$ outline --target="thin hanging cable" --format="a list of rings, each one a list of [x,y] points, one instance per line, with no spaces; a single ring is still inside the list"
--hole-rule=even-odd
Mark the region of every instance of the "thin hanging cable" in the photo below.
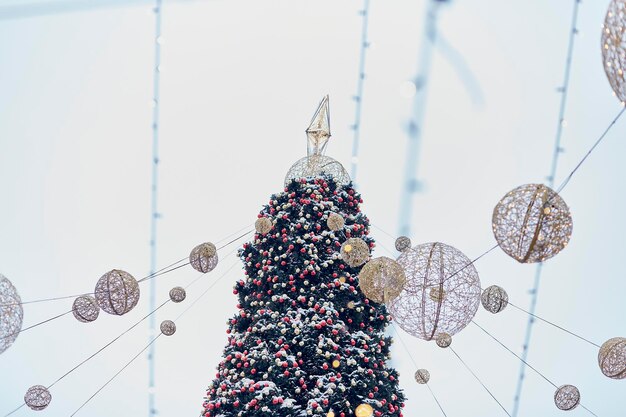
[[[461,362],[465,367],[474,377],[487,392],[509,417],[511,417],[511,415],[495,396],[492,393],[481,380],[467,364],[458,354],[452,347],[448,347]]]
[[[62,317],[72,312],[74,310],[69,310],[69,311],[62,313],[29,326],[11,334],[0,337],[0,339],[8,338],[13,336],[18,335],[28,330],[39,326],[57,319]]]
[[[367,50],[369,47],[368,32],[368,28],[370,5],[370,0],[363,0],[363,8],[359,12],[362,17],[362,26],[360,42],[360,46],[359,65],[358,70],[356,95],[353,97],[355,102],[355,120],[352,127],[354,131],[352,152],[351,169],[351,179],[356,184],[358,161],[359,144],[361,128],[361,118],[365,76],[366,78],[365,67]]]
[[[470,321],[479,328],[486,334],[489,336],[501,346],[506,350],[517,358],[526,366],[535,372],[555,388],[560,388],[556,384],[549,379],[542,373],[530,364],[524,359],[518,355],[504,344],[492,334],[476,322],[475,320]],[[595,413],[594,413],[582,404],[580,404],[583,408],[593,415],[597,417]]]

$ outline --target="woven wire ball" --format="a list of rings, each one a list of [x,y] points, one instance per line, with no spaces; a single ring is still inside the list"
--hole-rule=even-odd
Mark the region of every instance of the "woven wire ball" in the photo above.
[[[493,233],[501,249],[510,256],[522,263],[529,263],[542,262],[558,254],[569,242],[572,231],[572,219],[567,205],[557,193],[548,187],[540,184],[527,184],[516,188],[505,195],[494,208],[492,220]]]
[[[195,247],[191,252],[189,258],[189,262],[194,269],[203,273],[207,273],[213,270],[218,265],[218,258],[217,249],[213,243],[205,242]]]
[[[50,404],[52,397],[48,389],[41,385],[36,385],[30,387],[27,391],[24,396],[24,401],[27,406],[33,410],[38,411],[44,410]]]
[[[328,215],[327,224],[328,228],[333,231],[338,231],[344,228],[345,222],[344,218],[340,214],[336,213],[333,212]]]
[[[256,232],[262,235],[266,235],[272,228],[273,224],[271,219],[267,217],[259,217],[255,222],[255,228]]]
[[[170,300],[174,302],[175,303],[179,303],[185,300],[186,296],[186,290],[183,288],[178,286],[171,289],[169,293]]]
[[[114,269],[103,275],[98,281],[95,288],[94,293],[96,301],[99,307],[108,314],[119,315],[125,314],[132,310],[138,303],[140,296],[140,291],[138,283],[132,275],[124,271]]]
[[[406,250],[411,248],[411,239],[405,236],[401,236],[396,239],[395,243],[395,247],[397,251],[402,252]]]
[[[571,385],[563,385],[557,389],[554,395],[554,401],[557,408],[561,410],[567,411],[572,410],[578,406],[580,402],[580,392],[575,386]]]
[[[160,325],[160,332],[166,336],[170,336],[173,335],[176,331],[176,326],[174,322],[170,320],[164,320]]]
[[[16,289],[13,285],[7,278],[0,274],[0,354],[9,348],[14,342],[21,331],[23,319],[23,308],[21,303],[21,299]]]
[[[604,342],[599,350],[598,359],[598,364],[603,374],[608,377],[614,379],[622,379],[626,378],[626,338],[620,337],[615,337]]]
[[[403,268],[395,261],[386,257],[380,257],[368,261],[362,268],[359,274],[359,287],[367,298],[378,303],[387,303],[397,297],[401,292],[406,282],[406,277]]]
[[[342,260],[352,267],[357,267],[364,264],[368,260],[370,255],[369,248],[368,244],[363,240],[359,238],[349,238],[341,245],[340,252]]]
[[[452,338],[451,338],[450,334],[443,332],[444,333],[439,333],[436,337],[436,344],[441,348],[446,348],[450,346],[452,342]]]
[[[504,289],[498,286],[494,285],[489,287],[484,290],[481,296],[481,302],[484,308],[488,311],[494,314],[498,313],[504,310],[508,304],[508,295]]]
[[[303,178],[311,178],[329,176],[334,179],[338,186],[347,186],[351,181],[349,174],[339,162],[332,158],[324,155],[316,154],[302,158],[291,166],[285,178],[285,187],[293,180],[299,180]]]
[[[74,300],[73,305],[72,311],[75,318],[79,321],[85,323],[94,321],[98,318],[100,310],[95,298],[87,295],[78,297]]]
[[[404,251],[396,261],[404,268],[407,280],[403,290],[399,296],[389,303],[389,309],[394,319],[403,330],[416,337],[425,340],[432,340],[440,333],[454,335],[467,326],[474,316],[480,304],[481,287],[478,273],[467,257],[454,247],[437,242],[418,245],[411,249]]]
[[[602,29],[602,35],[601,40],[603,63],[604,69],[611,86],[616,95],[622,103],[626,101],[626,81],[624,72],[626,68],[626,0],[612,0],[609,6]]]
[[[415,379],[418,384],[427,384],[430,378],[430,374],[428,370],[424,369],[418,369],[415,373]]]

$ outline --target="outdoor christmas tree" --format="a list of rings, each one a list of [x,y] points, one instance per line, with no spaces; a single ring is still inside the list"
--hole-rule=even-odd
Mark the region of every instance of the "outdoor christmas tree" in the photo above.
[[[208,389],[201,416],[208,417],[271,417],[318,416],[337,417],[402,416],[404,396],[398,387],[398,373],[386,366],[392,339],[384,336],[384,330],[391,319],[384,305],[368,300],[359,289],[359,266],[353,268],[341,257],[340,248],[349,238],[360,238],[372,249],[375,243],[369,236],[369,220],[360,210],[361,197],[352,187],[349,178],[339,163],[321,154],[330,135],[327,97],[320,105],[308,130],[309,154],[291,168],[283,192],[273,195],[260,212],[254,239],[239,251],[245,267],[245,278],[236,283],[234,292],[239,297],[238,312],[229,322],[228,341],[215,378]]]

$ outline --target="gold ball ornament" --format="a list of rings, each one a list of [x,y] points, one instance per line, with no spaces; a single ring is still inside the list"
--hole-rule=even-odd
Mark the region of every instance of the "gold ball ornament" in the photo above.
[[[94,321],[98,318],[100,309],[97,303],[95,298],[85,295],[86,296],[81,296],[75,299],[72,310],[74,317],[79,321],[85,323]]]
[[[626,338],[620,337],[616,337],[606,341],[601,347],[598,354],[598,364],[603,374],[608,377],[614,379],[622,379],[626,378]]]
[[[266,235],[273,227],[273,223],[271,219],[267,217],[259,217],[255,222],[255,228],[256,232],[262,235]]]
[[[341,364],[339,360],[334,360],[332,363],[333,368],[338,368],[340,365]]]
[[[370,417],[372,416],[374,411],[372,407],[368,404],[364,403],[358,406],[355,410],[355,416],[358,417]]]
[[[21,303],[21,299],[16,289],[13,285],[7,278],[0,274],[0,355],[12,345],[20,333],[22,327],[23,317],[23,307]]]
[[[323,177],[332,177],[338,186],[347,186],[351,181],[349,174],[341,164],[333,158],[319,154],[315,154],[305,157],[299,160],[291,166],[285,178],[285,186],[287,186],[294,180],[307,179]]]
[[[612,0],[608,8],[604,23],[602,27],[601,45],[604,70],[611,86],[618,99],[622,102],[626,102],[626,80],[624,72],[626,68],[626,1],[622,0]]]
[[[452,342],[452,340],[451,336],[447,333],[441,333],[436,336],[436,344],[441,348],[446,348],[450,346]]]
[[[439,332],[454,335],[466,327],[475,315],[480,304],[481,289],[479,276],[471,261],[462,252],[451,246],[437,242],[418,245],[401,253],[397,260],[405,272],[406,282],[400,295],[387,304],[395,322],[404,330],[415,337],[428,341],[434,339]]]
[[[160,325],[160,330],[162,334],[166,336],[170,336],[174,334],[176,331],[176,326],[174,322],[170,320],[164,320]]]
[[[426,384],[428,383],[430,378],[430,374],[428,370],[424,369],[418,369],[415,373],[415,379],[418,384]]]
[[[172,288],[169,293],[170,300],[174,302],[175,303],[179,303],[185,300],[186,296],[186,290],[183,288],[179,286]]]
[[[397,251],[402,252],[406,250],[411,248],[411,239],[405,236],[401,236],[396,239],[395,243],[395,247]]]
[[[401,292],[406,282],[406,276],[402,267],[395,260],[385,257],[380,257],[368,261],[362,268],[359,274],[359,286],[366,297],[373,301],[380,303],[386,303],[397,297]]]
[[[213,243],[205,242],[195,247],[191,252],[189,258],[189,262],[194,269],[203,273],[207,273],[213,270],[218,265],[218,258],[217,249]]]
[[[335,414],[332,410],[327,413],[327,417],[335,417]]]
[[[45,386],[40,385],[36,385],[30,387],[27,391],[24,396],[24,403],[30,408],[35,411],[39,411],[43,410],[48,407],[51,401],[52,397],[49,391]]]
[[[498,203],[494,209],[492,219],[492,227],[497,243],[504,252],[521,263],[531,263],[542,262],[554,256],[567,246],[571,236],[573,225],[568,206],[560,196],[553,190],[541,184],[527,184],[516,188],[505,195]]]
[[[96,301],[99,307],[108,314],[119,315],[124,315],[133,309],[138,303],[140,296],[140,289],[137,281],[130,273],[120,270],[114,269],[103,275],[98,281],[95,288],[94,293]]]
[[[568,411],[572,410],[578,406],[580,402],[580,393],[576,386],[570,385],[564,385],[559,387],[556,391],[554,395],[554,401],[557,408],[564,411]]]
[[[340,252],[342,260],[352,267],[357,267],[362,265],[368,260],[370,255],[369,248],[368,244],[363,240],[359,238],[350,238],[344,242],[340,248]]]
[[[328,228],[333,231],[338,231],[344,228],[345,222],[344,218],[340,214],[336,213],[333,212],[328,215],[327,224]]]
[[[498,313],[504,310],[508,304],[508,295],[504,289],[498,286],[494,285],[489,287],[484,290],[481,296],[481,302],[484,308],[488,311],[494,314]]]

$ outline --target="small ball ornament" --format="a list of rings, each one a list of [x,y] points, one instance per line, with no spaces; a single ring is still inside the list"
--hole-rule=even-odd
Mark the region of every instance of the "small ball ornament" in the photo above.
[[[345,222],[344,217],[337,213],[331,213],[328,215],[327,224],[328,228],[333,231],[338,231],[344,228]]]
[[[626,102],[626,80],[625,76],[626,66],[626,0],[612,0],[609,6],[602,29],[601,43],[603,63],[604,69],[610,84],[618,99],[622,102]]]
[[[291,181],[306,178],[331,177],[336,182],[338,186],[347,186],[351,181],[349,174],[339,162],[330,157],[318,154],[315,154],[302,158],[292,165],[285,177],[285,186],[289,185]]]
[[[406,282],[406,276],[402,267],[395,261],[386,257],[380,257],[368,261],[362,268],[359,274],[359,286],[366,297],[373,301],[380,303],[386,303],[397,297],[401,292]]]
[[[205,242],[195,247],[191,252],[189,257],[189,261],[192,267],[196,270],[203,273],[207,273],[213,270],[218,265],[218,258],[217,249],[213,243]]]
[[[452,342],[452,340],[451,336],[447,333],[441,333],[436,336],[436,344],[441,348],[446,348],[450,346]]]
[[[370,417],[372,416],[374,411],[372,407],[368,404],[364,403],[358,406],[355,410],[355,416],[358,417]]]
[[[94,321],[98,318],[100,310],[95,298],[85,295],[86,296],[81,296],[75,299],[72,311],[75,318],[79,321],[85,323]]]
[[[598,354],[598,364],[603,374],[608,377],[614,379],[622,379],[626,378],[626,338],[620,337],[616,337],[606,341],[601,347]]]
[[[259,217],[255,222],[255,228],[256,232],[262,235],[266,235],[272,228],[273,227],[273,223],[271,219],[267,217]]]
[[[402,252],[406,250],[411,248],[411,239],[405,236],[401,236],[396,239],[395,243],[395,247],[397,251]]]
[[[35,411],[39,411],[43,410],[48,407],[51,401],[52,397],[48,389],[41,385],[36,385],[29,388],[24,396],[24,401],[26,405],[30,408]]]
[[[174,334],[176,331],[176,326],[174,322],[170,320],[164,320],[160,325],[160,330],[162,334],[166,336],[170,336]]]
[[[186,290],[183,288],[179,286],[172,288],[169,293],[170,300],[174,302],[175,303],[179,303],[185,300],[186,296]]]
[[[0,355],[13,344],[21,331],[23,319],[23,308],[21,303],[21,299],[16,289],[13,285],[7,278],[0,274]]]
[[[578,406],[580,402],[580,392],[575,386],[571,385],[563,385],[557,389],[554,395],[554,401],[557,408],[564,411],[568,411],[572,410]]]
[[[108,314],[119,315],[125,314],[132,310],[138,303],[140,296],[140,291],[138,283],[134,277],[127,272],[114,269],[103,275],[98,281],[95,288],[94,293],[96,301],[99,307]]]
[[[494,314],[498,313],[504,310],[508,304],[508,295],[504,289],[498,286],[494,285],[489,287],[484,290],[481,296],[481,302],[484,308],[488,311]]]
[[[426,384],[428,383],[430,378],[430,374],[428,370],[424,369],[418,369],[415,374],[415,379],[418,384]]]
[[[554,256],[567,246],[571,236],[573,226],[569,208],[563,200],[555,191],[541,184],[527,184],[516,188],[505,195],[498,203],[494,209],[492,219],[492,226],[494,235],[499,246],[507,254],[521,263],[531,263],[542,262]]]
[[[332,363],[333,368],[338,368],[340,365],[340,361],[338,360],[334,360]]]
[[[350,238],[342,244],[340,251],[341,257],[350,267],[357,267],[362,265],[368,260],[370,255],[369,248],[368,244],[363,240],[359,238]]]

